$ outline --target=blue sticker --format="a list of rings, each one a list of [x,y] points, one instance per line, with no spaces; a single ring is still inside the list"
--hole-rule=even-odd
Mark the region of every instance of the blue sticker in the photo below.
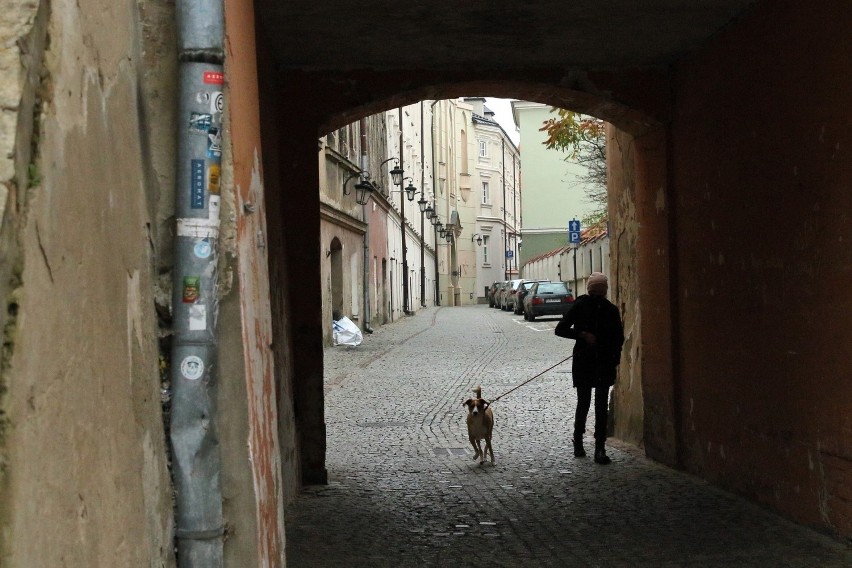
[[[207,113],[192,112],[190,119],[190,131],[196,134],[206,135],[212,124],[212,115]]]
[[[204,160],[193,159],[191,162],[191,209],[204,209],[204,183],[205,179]]]
[[[222,136],[219,128],[211,126],[208,131],[207,136],[208,141],[207,152],[207,156],[212,162],[217,163],[221,162],[222,150]]]
[[[204,259],[208,258],[212,253],[212,247],[209,239],[201,239],[195,243],[194,248],[194,252],[195,256],[199,258]]]

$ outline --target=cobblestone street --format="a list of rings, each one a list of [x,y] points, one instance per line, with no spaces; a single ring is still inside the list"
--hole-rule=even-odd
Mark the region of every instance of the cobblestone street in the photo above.
[[[494,465],[475,462],[467,438],[463,402],[480,383],[485,398],[493,399],[569,355],[571,342],[554,336],[555,318],[528,323],[518,316],[485,307],[431,308],[375,331],[358,348],[328,347],[325,358],[328,486],[306,488],[287,512],[287,565],[293,567],[541,566],[852,567],[852,552],[842,543],[794,524],[697,479],[650,462],[638,448],[611,439],[608,448],[613,465],[599,466],[590,458],[573,458],[569,442],[575,399],[570,380],[570,363],[565,363],[495,403]],[[591,431],[586,432],[586,449],[592,449]]]

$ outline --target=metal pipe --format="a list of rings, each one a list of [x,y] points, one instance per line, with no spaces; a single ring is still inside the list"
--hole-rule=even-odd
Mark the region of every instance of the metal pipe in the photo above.
[[[501,137],[501,143],[502,155],[501,159],[502,173],[503,207],[503,239],[504,243],[503,252],[504,274],[504,281],[509,279],[509,261],[506,254],[508,243],[508,230],[506,216],[507,213],[506,208],[506,191],[505,168],[505,139]]]
[[[368,225],[364,235],[363,245],[364,249],[363,262],[363,286],[364,318],[363,327],[368,333],[372,333],[371,322],[371,310],[369,280],[370,271],[369,264],[370,242],[369,236],[368,207],[369,199],[366,203],[362,205],[362,219]],[[361,154],[361,167],[362,171],[368,171],[368,147],[367,124],[366,118],[362,118],[360,122]]]
[[[177,220],[173,277],[173,339],[171,355],[171,383],[173,392],[170,429],[173,477],[175,485],[178,565],[182,567],[223,567],[224,528],[220,479],[221,466],[216,422],[218,281],[217,271],[222,144],[224,33],[223,3],[217,0],[179,0],[177,4],[179,79],[178,147],[175,216]]]
[[[421,278],[420,293],[420,297],[421,307],[426,307],[425,292],[426,275],[425,268],[425,250],[424,219],[424,212],[421,210],[420,237],[421,235],[420,252],[420,274]],[[421,199],[425,199],[425,128],[425,118],[424,101],[420,101],[421,119],[421,129],[420,133],[421,143],[421,182],[420,187],[421,195]]]
[[[513,182],[512,186],[513,194],[513,220],[514,218],[513,228],[515,235],[513,250],[514,267],[518,277],[520,277],[518,262],[519,250],[517,233],[518,235],[518,228],[520,225],[517,215],[517,178],[515,170],[515,152],[512,153],[513,165],[512,171],[513,177]]]
[[[438,213],[437,195],[438,181],[435,176],[437,171],[436,166],[435,126],[435,105],[440,102],[436,100],[431,103],[430,109],[431,111],[431,121],[430,125],[431,137],[432,161],[432,182],[434,198],[435,202],[434,207],[436,216]],[[433,226],[434,257],[435,279],[435,306],[440,306],[440,277],[438,255],[438,235],[437,226]]]
[[[401,182],[400,187],[400,205],[402,248],[402,267],[403,305],[403,315],[409,314],[409,301],[408,270],[407,256],[406,235],[405,202],[405,197]],[[404,160],[403,119],[403,110],[400,106],[398,110],[400,134],[399,135],[399,154],[400,168],[404,170]]]

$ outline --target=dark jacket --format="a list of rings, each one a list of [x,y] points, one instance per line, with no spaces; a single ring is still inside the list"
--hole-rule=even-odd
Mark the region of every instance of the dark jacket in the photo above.
[[[616,369],[620,361],[621,351],[624,340],[623,328],[618,308],[603,296],[589,295],[579,296],[570,311],[564,315],[554,331],[557,336],[575,339],[573,351],[572,372],[574,387],[598,387],[615,385]],[[579,336],[583,331],[593,333],[596,338],[596,345],[590,345]]]

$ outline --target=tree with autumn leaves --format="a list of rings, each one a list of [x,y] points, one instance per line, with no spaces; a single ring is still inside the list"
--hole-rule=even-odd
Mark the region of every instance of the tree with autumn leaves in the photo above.
[[[569,110],[555,108],[551,110],[557,115],[545,121],[539,130],[546,133],[547,137],[543,143],[547,148],[567,152],[566,160],[573,160],[586,168],[586,174],[579,178],[585,183],[586,199],[593,204],[594,210],[587,216],[581,220],[586,227],[605,226],[608,220],[607,205],[607,181],[605,124],[603,120],[583,115]]]

